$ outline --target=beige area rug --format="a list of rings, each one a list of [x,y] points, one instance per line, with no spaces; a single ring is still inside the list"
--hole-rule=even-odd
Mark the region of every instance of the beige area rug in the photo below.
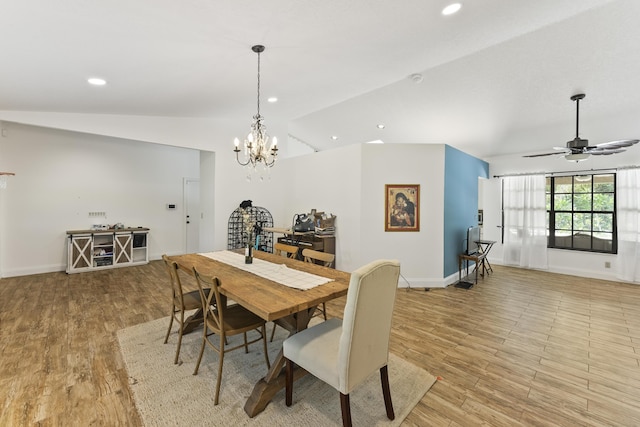
[[[292,407],[285,407],[284,390],[279,391],[263,412],[250,419],[244,411],[244,405],[255,383],[267,373],[261,343],[252,344],[247,355],[242,349],[225,354],[219,405],[213,406],[214,391],[218,360],[217,353],[206,347],[198,375],[192,375],[201,342],[201,328],[183,337],[179,365],[173,365],[177,340],[176,325],[167,344],[162,344],[169,321],[168,317],[118,331],[118,338],[136,405],[145,426],[248,426],[320,426],[341,425],[339,392],[308,374],[294,384],[294,401]],[[418,367],[392,354],[388,364],[392,399],[396,416],[394,421],[387,420],[378,372],[372,375],[365,383],[351,393],[352,418],[355,426],[398,426],[435,382],[435,377]],[[287,332],[278,327],[274,341],[269,343],[270,361],[274,359]],[[230,338],[230,346],[242,339],[242,335]],[[271,333],[272,323],[267,325],[267,335]]]

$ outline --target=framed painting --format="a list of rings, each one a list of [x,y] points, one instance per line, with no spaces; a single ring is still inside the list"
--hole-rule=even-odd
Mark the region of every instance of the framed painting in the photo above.
[[[419,184],[385,184],[385,231],[419,231],[419,221],[420,217],[419,212],[419,192],[420,188]]]

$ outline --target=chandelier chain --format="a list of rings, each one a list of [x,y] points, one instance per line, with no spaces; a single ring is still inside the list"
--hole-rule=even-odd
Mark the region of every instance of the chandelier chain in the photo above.
[[[260,116],[260,52],[257,53],[258,58],[257,73],[257,115]]]

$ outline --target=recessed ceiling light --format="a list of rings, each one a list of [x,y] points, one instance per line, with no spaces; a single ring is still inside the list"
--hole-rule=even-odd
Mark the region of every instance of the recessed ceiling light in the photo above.
[[[336,140],[338,140],[338,136],[334,135],[330,137],[332,138],[331,139],[335,141]]]
[[[461,4],[459,3],[454,3],[447,6],[442,10],[442,14],[446,16],[454,14],[460,10],[461,8]]]
[[[383,124],[378,124],[377,127],[379,129],[384,129],[385,127],[385,125]]]
[[[278,98],[276,97],[270,97],[266,100],[270,103],[276,103],[278,100]]]
[[[87,80],[90,84],[98,86],[102,86],[106,84],[106,80],[105,80],[101,78],[90,78]]]
[[[374,140],[367,142],[367,144],[381,144],[385,143],[381,140]]]

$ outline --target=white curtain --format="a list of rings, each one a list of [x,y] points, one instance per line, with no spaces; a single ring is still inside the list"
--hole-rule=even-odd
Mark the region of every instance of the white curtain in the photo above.
[[[640,281],[640,265],[639,267],[640,255],[640,168],[622,168],[618,169],[616,182],[617,200],[617,224],[618,234],[617,277],[625,281],[636,282]]]
[[[529,175],[525,176],[503,177],[503,189],[504,235],[503,258],[504,264],[530,268],[544,269],[548,268],[547,257],[547,238],[545,190],[546,182],[544,175]]]

